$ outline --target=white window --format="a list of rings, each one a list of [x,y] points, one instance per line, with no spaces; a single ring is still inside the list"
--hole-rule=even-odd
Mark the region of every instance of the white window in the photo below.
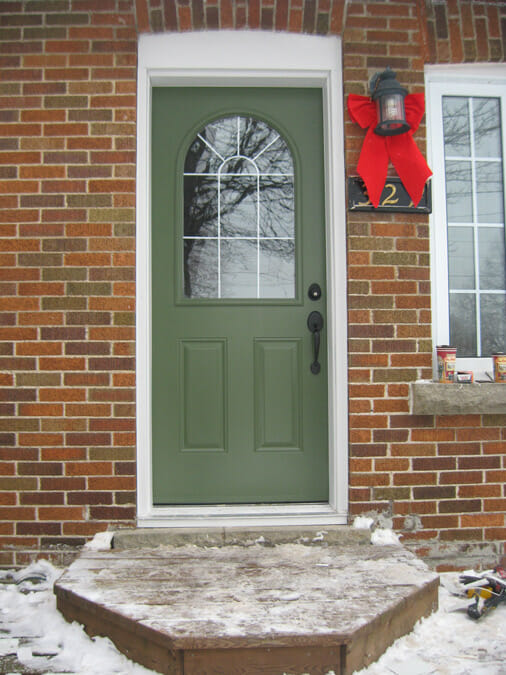
[[[492,374],[492,353],[506,352],[506,239],[505,231],[506,83],[506,66],[496,67],[430,68],[427,72],[427,118],[430,164],[433,171],[433,212],[431,220],[432,244],[433,344],[450,344],[457,348],[457,370],[474,370],[475,379],[488,379],[487,373]]]

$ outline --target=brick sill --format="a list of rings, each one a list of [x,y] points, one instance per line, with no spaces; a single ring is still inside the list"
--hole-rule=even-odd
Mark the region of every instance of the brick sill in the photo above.
[[[506,414],[506,385],[501,383],[445,384],[434,382],[415,382],[410,384],[410,397],[411,413],[421,415],[446,415],[469,414]]]

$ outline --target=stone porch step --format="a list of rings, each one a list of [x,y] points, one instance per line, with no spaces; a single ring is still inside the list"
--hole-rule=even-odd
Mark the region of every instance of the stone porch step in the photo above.
[[[165,675],[301,675],[350,674],[376,660],[395,639],[411,630],[418,619],[431,613],[437,606],[438,577],[402,546],[374,546],[368,543],[337,543],[328,533],[315,531],[301,532],[288,544],[285,532],[278,544],[276,532],[263,529],[261,534],[251,530],[229,537],[230,545],[203,543],[207,533],[193,533],[192,545],[184,535],[180,543],[148,548],[124,548],[101,552],[83,552],[55,584],[58,608],[68,620],[83,623],[90,635],[107,635],[128,657]]]

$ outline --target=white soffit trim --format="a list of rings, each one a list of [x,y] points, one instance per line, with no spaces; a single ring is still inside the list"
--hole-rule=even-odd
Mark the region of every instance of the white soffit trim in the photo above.
[[[307,524],[345,524],[347,520],[348,492],[347,355],[345,189],[341,43],[339,38],[255,31],[218,31],[174,34],[140,35],[138,61],[137,152],[137,247],[136,270],[137,294],[137,515],[139,526],[209,526]],[[151,316],[150,187],[151,86],[258,86],[267,87],[300,86],[322,88],[324,112],[326,199],[328,356],[329,370],[329,504],[239,505],[208,507],[155,507],[152,500],[151,429]]]

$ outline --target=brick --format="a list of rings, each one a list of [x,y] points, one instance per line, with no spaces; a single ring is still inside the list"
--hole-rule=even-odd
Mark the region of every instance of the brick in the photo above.
[[[63,413],[63,406],[59,404],[49,404],[39,403],[35,404],[23,403],[19,403],[19,413],[21,416],[32,417],[61,416]]]
[[[349,482],[350,486],[356,487],[357,486],[385,486],[389,485],[390,481],[389,474],[354,473],[350,475]]]
[[[109,404],[87,403],[74,404],[70,403],[65,406],[65,414],[68,416],[101,417],[108,417],[111,413],[111,408]]]
[[[417,500],[426,500],[455,499],[456,495],[456,488],[452,486],[422,486],[422,487],[413,487],[413,498]]]
[[[19,475],[44,476],[55,476],[62,475],[63,471],[62,463],[56,462],[41,462],[34,463],[26,462],[18,462],[18,471]]]
[[[20,433],[18,437],[18,441],[21,446],[44,445],[52,446],[63,445],[63,435],[58,433]],[[38,426],[37,429],[29,430],[31,429],[23,430],[21,431],[38,431]]]
[[[458,487],[458,494],[459,498],[489,497],[501,497],[502,493],[502,488],[500,484],[494,485],[488,485],[484,484],[476,485],[463,485]]]
[[[100,531],[104,530],[104,526],[103,523],[91,522],[82,522],[84,523],[72,521],[63,523],[63,535],[79,535],[91,537]],[[77,537],[72,538],[70,537],[66,537],[66,541],[79,541]],[[84,543],[84,539],[80,540]]]
[[[498,511],[506,512],[506,499],[484,499],[484,511],[487,512],[500,512]]]
[[[65,345],[65,355],[108,355],[110,352],[110,344],[106,342],[91,342],[70,342]]]
[[[52,506],[50,507],[40,507],[38,510],[38,518],[43,521],[83,520],[84,516],[83,508],[75,506],[66,506],[62,507]]]
[[[87,491],[85,492],[75,492],[69,493],[67,497],[69,505],[80,505],[87,506],[92,504],[97,505],[99,504],[104,505],[112,505],[112,492],[95,492]]]
[[[393,484],[396,486],[423,485],[433,485],[437,484],[438,477],[436,472],[416,472],[412,471],[412,472],[394,474],[393,479]]]
[[[114,419],[108,419],[90,420],[89,425],[90,431],[135,431],[135,420],[116,418]]]
[[[467,456],[465,457],[459,457],[458,462],[458,468],[463,470],[470,469],[489,469],[500,468],[501,464],[501,458],[498,456],[485,456],[473,457]]]
[[[437,528],[443,530],[449,528],[456,528],[459,524],[458,520],[458,516],[454,515],[423,515],[422,518],[423,528]]]
[[[476,471],[457,471],[453,472],[441,472],[439,478],[440,484],[446,485],[473,484],[478,484],[484,482],[482,472]]]
[[[81,298],[75,297],[71,298],[67,297],[56,297],[54,298],[42,298],[42,310],[52,311],[53,310],[80,310],[85,309],[87,303],[85,298]]]
[[[95,448],[89,448],[89,453],[90,459],[95,460],[122,461],[131,461],[135,460],[136,453],[134,448],[120,447]]]
[[[39,362],[39,368],[42,370],[52,370],[65,371],[86,370],[86,362],[84,358],[62,357],[48,357],[46,358],[41,358]]]
[[[410,468],[410,463],[409,459],[399,458],[379,458],[374,460],[374,470],[383,472],[384,471],[390,472],[399,471],[408,471]]]
[[[50,493],[28,492],[20,494],[20,501],[21,505],[33,506],[42,505],[64,505],[64,493]]]
[[[135,507],[131,506],[92,506],[90,509],[90,514],[92,518],[100,520],[130,520],[135,518]]]
[[[44,340],[62,340],[66,341],[71,340],[85,340],[85,328],[79,327],[46,327],[41,329],[41,338]]]
[[[422,458],[413,458],[412,462],[413,470],[418,471],[430,471],[453,470],[457,468],[456,463],[456,459],[453,457],[424,457]]]
[[[64,384],[70,387],[77,386],[95,387],[104,386],[109,386],[110,382],[110,375],[107,373],[77,373],[65,373],[64,378]],[[90,393],[91,397],[90,400],[96,400],[92,397],[96,393],[93,389]]]
[[[135,399],[135,391],[128,389],[105,389],[89,390],[89,400],[92,401],[131,401]]]
[[[86,476],[99,476],[112,475],[112,462],[67,462],[65,466],[65,474],[71,476],[79,475]]]
[[[84,448],[56,447],[58,448],[43,448],[41,451],[41,459],[47,461],[57,461],[80,460],[84,460],[86,457],[86,452]]]
[[[0,401],[35,401],[37,397],[37,393],[35,389],[22,389],[17,387],[13,388],[2,387],[0,390]]]
[[[76,446],[85,446],[110,445],[111,439],[110,433],[97,432],[97,433],[89,432],[91,433],[67,433],[67,442]]]
[[[90,477],[88,480],[88,485],[91,490],[135,490],[136,482],[134,477],[126,476],[115,476],[111,477],[107,476],[108,477]]]
[[[68,281],[85,279],[87,275],[87,270],[84,268],[73,267],[71,268],[46,268],[42,270],[42,277],[44,281]]]
[[[490,513],[488,514],[468,514],[460,516],[461,526],[464,527],[504,527],[504,514],[494,514]]]
[[[453,513],[476,512],[482,511],[481,500],[477,499],[471,500],[456,499],[458,500],[447,500],[440,503],[438,509],[440,513]]]
[[[95,325],[109,325],[111,322],[111,317],[109,313],[105,312],[68,312],[66,317],[68,325],[82,325],[86,326]]]

